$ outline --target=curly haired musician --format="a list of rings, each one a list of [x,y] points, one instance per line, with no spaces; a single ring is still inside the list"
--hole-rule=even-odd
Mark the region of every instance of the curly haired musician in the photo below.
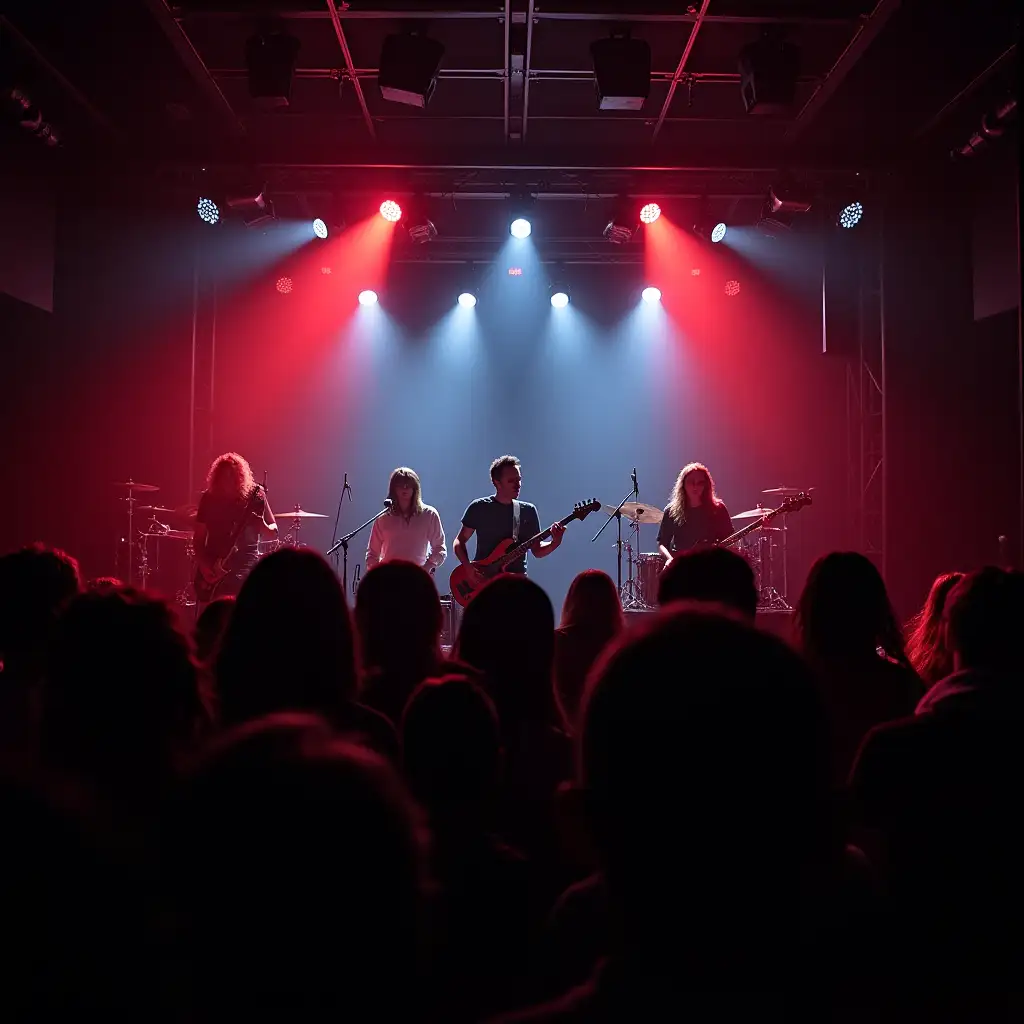
[[[409,467],[398,467],[391,473],[387,495],[392,501],[389,513],[376,520],[372,528],[365,557],[366,571],[380,563],[397,560],[411,561],[432,573],[444,562],[447,556],[445,533],[437,509],[422,502],[420,477]]]
[[[696,461],[683,467],[677,478],[669,503],[665,508],[657,540],[660,552],[668,564],[676,554],[704,543],[712,543],[723,540],[733,533],[729,510],[716,494],[713,480],[706,466]]]
[[[495,495],[476,499],[470,503],[462,519],[462,527],[453,545],[453,551],[461,563],[468,565],[471,561],[468,550],[468,540],[477,533],[476,560],[484,559],[504,540],[516,536],[520,541],[540,532],[539,516],[535,505],[517,500],[522,485],[521,462],[513,455],[504,455],[491,462],[490,475],[495,488]],[[565,530],[558,522],[551,526],[551,539],[536,543],[530,552],[539,559],[552,553],[561,543]],[[523,558],[507,566],[507,571],[526,574],[527,557],[524,553]],[[515,532],[514,519],[516,505],[520,516],[519,529]]]
[[[217,575],[217,562],[230,554],[224,567],[228,572],[217,588],[217,596],[236,595],[249,571],[257,560],[257,545],[261,535],[277,538],[278,527],[262,487],[255,483],[249,464],[241,455],[229,451],[213,461],[207,476],[207,486],[200,499],[196,516],[193,543],[199,570],[208,579]],[[239,537],[232,553],[232,539],[237,532]],[[257,514],[248,515],[250,509]]]

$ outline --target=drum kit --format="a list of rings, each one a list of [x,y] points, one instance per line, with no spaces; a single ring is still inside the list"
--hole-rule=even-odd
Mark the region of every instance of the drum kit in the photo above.
[[[195,555],[193,540],[198,505],[186,504],[174,507],[147,505],[138,505],[136,494],[153,494],[160,491],[160,486],[129,480],[113,484],[128,492],[124,499],[128,519],[126,581],[147,589],[152,575],[178,585],[174,599],[179,605],[190,607],[196,603],[192,582],[195,574]],[[262,538],[257,543],[257,558],[284,547],[305,547],[300,541],[300,529],[304,520],[329,518],[326,514],[308,512],[297,504],[289,511],[275,513],[275,520],[288,520],[287,529],[279,539],[269,541]],[[143,524],[137,527],[139,518]]]
[[[759,596],[758,610],[792,610],[788,600],[788,514],[782,514],[778,518],[743,537],[735,549],[747,559],[753,569]],[[629,573],[622,583],[620,595],[623,609],[627,611],[645,611],[656,608],[658,583],[665,560],[660,552],[642,552],[640,546],[640,526],[645,525],[660,525],[663,511],[660,507],[637,501],[623,503],[620,508],[621,516],[632,525],[624,545]],[[739,529],[748,520],[762,518],[773,510],[759,502],[756,507],[731,516]],[[778,502],[813,489],[781,486],[761,491]],[[605,505],[601,508],[611,516],[617,511],[615,506]]]

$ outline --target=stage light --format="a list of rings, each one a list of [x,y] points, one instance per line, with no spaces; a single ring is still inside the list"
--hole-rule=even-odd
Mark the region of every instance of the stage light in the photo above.
[[[289,277],[285,276],[278,279],[276,283],[276,288],[279,293],[284,294],[289,294],[293,289],[293,280]]]
[[[227,207],[238,214],[247,228],[255,227],[274,219],[275,214],[272,202],[268,201],[262,191],[254,195],[250,194],[227,198]]]
[[[840,212],[838,218],[838,225],[849,230],[858,224],[862,218],[864,210],[862,205],[859,201],[855,201],[845,206]]]
[[[652,60],[650,44],[643,40],[629,38],[628,32],[618,32],[610,38],[597,40],[590,46],[600,110],[641,110],[649,94],[650,88]]]
[[[386,221],[394,223],[400,220],[402,216],[402,210],[400,206],[396,201],[388,199],[381,203],[379,210],[380,214]]]
[[[734,280],[726,281],[725,288],[725,294],[730,297],[737,295],[741,290],[739,281]]]
[[[247,40],[245,48],[249,93],[256,105],[264,109],[277,109],[289,106],[295,63],[301,45],[298,39],[281,30],[273,29],[256,33]]]
[[[569,295],[563,291],[556,291],[551,296],[550,303],[555,308],[563,308],[569,304]]]
[[[219,210],[215,202],[207,198],[200,198],[197,205],[197,213],[201,220],[210,225],[214,225],[219,221],[220,215]]]
[[[477,303],[477,299],[475,295],[469,292],[463,292],[458,297],[458,304],[464,308],[473,308]]]
[[[649,286],[644,288],[641,294],[643,301],[650,303],[657,303],[661,301],[662,295],[661,290],[653,286]]]
[[[520,239],[526,239],[531,233],[532,227],[528,219],[522,218],[517,218],[510,224],[510,232],[513,237]]]
[[[360,292],[358,296],[358,301],[360,305],[368,306],[376,304],[378,301],[378,296],[375,291],[368,289]]]
[[[332,274],[332,268],[329,266],[321,266],[321,275],[328,276]]]
[[[642,223],[647,224],[651,224],[658,220],[661,215],[661,207],[656,203],[652,202],[644,205],[641,209],[639,216]]]
[[[328,236],[328,229],[326,224],[320,217],[313,220],[313,231],[316,237],[320,239],[326,239]]]
[[[741,95],[746,113],[759,116],[784,114],[793,103],[800,71],[801,55],[799,48],[784,38],[784,29],[780,26],[764,26],[760,39],[743,47],[739,55]]]
[[[523,271],[522,267],[514,266],[510,266],[507,272],[508,276],[519,277],[523,276]]]
[[[710,238],[712,243],[719,243],[725,238],[727,231],[726,223],[718,222],[712,230]]]
[[[410,32],[388,35],[384,40],[379,59],[378,85],[383,99],[425,109],[437,85],[438,75],[445,48],[442,44],[425,36]]]

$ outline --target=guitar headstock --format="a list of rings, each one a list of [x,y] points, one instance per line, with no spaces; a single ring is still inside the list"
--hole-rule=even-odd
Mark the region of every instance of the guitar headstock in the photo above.
[[[593,498],[585,502],[577,502],[574,506],[573,516],[580,521],[584,520],[590,513],[600,510],[601,504],[598,500]]]
[[[786,498],[783,502],[780,511],[785,513],[794,512],[804,507],[812,504],[812,498],[809,492],[801,492]]]

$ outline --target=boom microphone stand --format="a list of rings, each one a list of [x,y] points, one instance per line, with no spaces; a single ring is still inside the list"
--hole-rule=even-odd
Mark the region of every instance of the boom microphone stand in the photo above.
[[[348,542],[363,530],[389,511],[392,505],[392,499],[386,498],[382,510],[351,532],[343,537],[327,551],[326,556],[330,557],[341,547],[343,554],[343,571],[342,578],[343,588],[346,594],[348,585],[347,567],[348,549]]]
[[[617,520],[617,539],[616,543],[617,555],[617,589],[621,599],[622,582],[621,571],[622,542],[621,531],[621,507],[635,494],[632,486],[631,488],[620,502],[613,512],[609,514],[608,518],[597,533],[592,539],[592,542],[596,542],[613,518]]]

